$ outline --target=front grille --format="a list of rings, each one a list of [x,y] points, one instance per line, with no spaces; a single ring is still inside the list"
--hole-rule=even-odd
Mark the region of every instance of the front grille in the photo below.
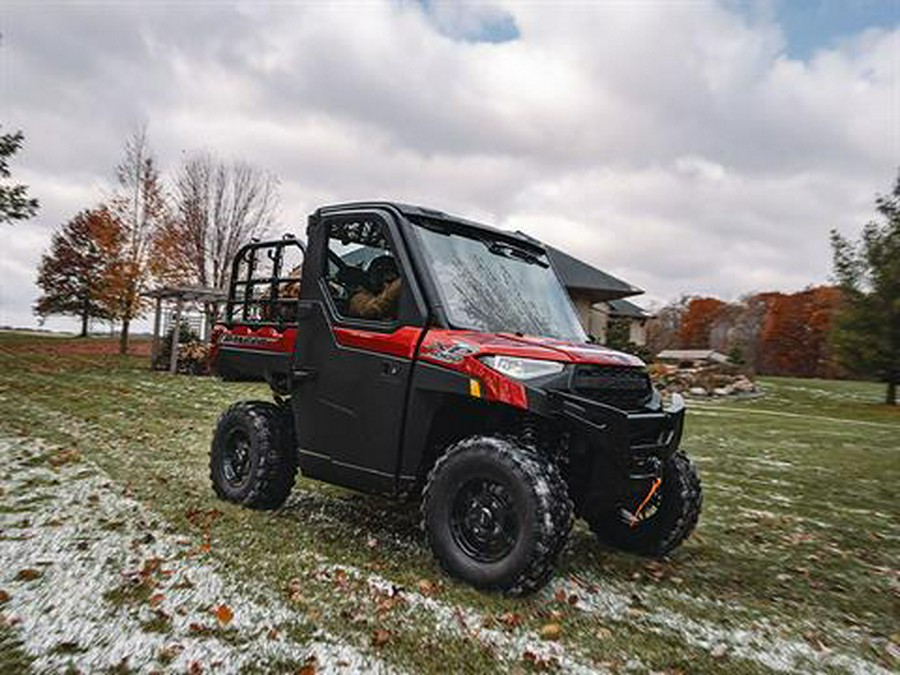
[[[576,367],[572,381],[572,390],[579,395],[624,410],[637,410],[648,402],[652,394],[652,389],[649,377],[642,367],[611,366],[582,364]]]

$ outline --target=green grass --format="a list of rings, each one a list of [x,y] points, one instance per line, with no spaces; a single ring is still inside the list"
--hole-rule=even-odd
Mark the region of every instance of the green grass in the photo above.
[[[304,631],[323,628],[342,640],[372,650],[393,664],[424,672],[481,672],[510,669],[510,660],[457,631],[450,633],[426,609],[400,606],[384,610],[364,579],[323,576],[323,565],[350,566],[412,590],[423,579],[441,583],[436,599],[444,606],[474,612],[510,634],[532,635],[549,620],[563,624],[562,645],[581,662],[617,669],[637,657],[639,670],[751,673],[768,671],[763,663],[735,649],[718,650],[692,637],[711,627],[723,632],[749,630],[773,642],[788,640],[858,658],[891,670],[900,667],[888,640],[897,640],[900,528],[895,488],[900,478],[900,412],[881,405],[882,387],[873,383],[764,379],[767,396],[751,401],[692,405],[683,445],[699,467],[706,495],[699,531],[669,560],[657,565],[603,548],[579,525],[557,577],[584,580],[630,605],[621,611],[607,607],[588,612],[555,601],[548,593],[522,600],[481,593],[443,577],[421,542],[416,504],[398,504],[301,479],[286,507],[275,513],[254,512],[215,500],[208,484],[207,454],[210,435],[219,412],[236,399],[268,397],[264,387],[148,372],[144,359],[114,356],[61,356],[39,349],[43,341],[56,348],[60,340],[0,333],[0,433],[43,438],[81,453],[185,535],[201,540],[203,529],[187,514],[193,509],[222,511],[210,526],[211,557],[236,574],[274,588],[288,603],[287,584],[298,579],[303,591],[294,604],[305,613]],[[521,625],[510,632],[495,620],[508,612],[520,615]],[[368,647],[375,629],[389,630],[391,639],[380,648]],[[571,585],[572,592],[589,600],[594,592]],[[535,668],[524,658],[516,667]]]

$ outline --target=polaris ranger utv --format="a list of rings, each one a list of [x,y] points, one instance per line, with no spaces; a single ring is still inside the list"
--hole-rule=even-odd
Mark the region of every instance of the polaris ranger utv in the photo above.
[[[574,515],[583,518],[604,543],[638,554],[662,557],[686,539],[696,525],[702,502],[700,483],[692,463],[679,450],[684,414],[683,400],[675,394],[665,407],[638,358],[590,343],[543,246],[536,240],[419,207],[377,202],[322,207],[309,217],[306,247],[294,237],[245,245],[235,260],[224,322],[213,331],[213,368],[225,379],[268,381],[275,402],[237,402],[221,415],[212,441],[210,467],[212,484],[219,497],[254,508],[275,509],[289,496],[298,466],[304,476],[366,492],[421,498],[422,525],[434,555],[448,573],[479,588],[526,594],[546,584],[569,535]]]

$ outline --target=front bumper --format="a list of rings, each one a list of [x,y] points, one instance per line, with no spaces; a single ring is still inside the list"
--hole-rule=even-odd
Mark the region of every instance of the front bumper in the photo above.
[[[683,431],[685,408],[684,399],[678,394],[673,394],[668,406],[659,405],[658,409],[649,408],[634,412],[629,412],[567,392],[553,392],[549,402],[555,414],[584,436],[589,446],[610,451],[616,458],[629,464],[637,460],[653,457],[664,462],[678,449]]]
[[[546,400],[546,412],[560,420],[572,434],[570,449],[573,453],[571,466],[582,467],[568,478],[579,515],[591,519],[625,505],[631,512],[648,493],[648,488],[658,479],[662,478],[664,466],[680,445],[684,423],[685,405],[682,397],[674,393],[668,406],[663,406],[657,393],[649,405],[638,411],[626,411],[564,391],[551,393]]]

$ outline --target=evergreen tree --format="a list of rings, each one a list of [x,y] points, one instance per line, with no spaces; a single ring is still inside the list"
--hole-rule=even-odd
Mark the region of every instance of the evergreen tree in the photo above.
[[[834,274],[845,295],[845,302],[839,315],[833,337],[834,344],[844,364],[859,374],[878,378],[887,383],[886,404],[897,405],[897,386],[900,381],[900,172],[892,192],[876,198],[877,219],[865,224],[859,241],[850,241],[832,229],[831,238],[833,253]]]

